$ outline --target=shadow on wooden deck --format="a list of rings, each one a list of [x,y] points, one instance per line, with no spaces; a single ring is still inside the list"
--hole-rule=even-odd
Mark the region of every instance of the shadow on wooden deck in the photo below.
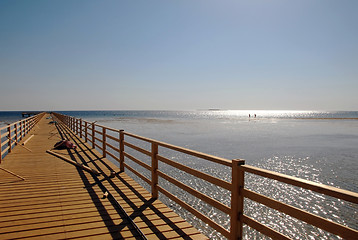
[[[98,177],[94,174],[87,174],[79,168],[77,169],[86,189],[113,239],[121,239],[126,238],[127,234],[123,236],[122,231],[130,231],[132,236],[138,239],[146,239],[146,236],[157,239],[170,239],[170,236],[183,239],[202,239],[204,235],[198,235],[198,231],[164,206],[159,200],[152,199],[147,191],[138,185],[133,186],[133,180],[128,183],[128,176],[123,173],[116,171],[115,166],[110,165],[108,160],[99,155],[97,151],[91,148],[86,144],[76,135],[61,124],[56,124],[59,133],[61,138],[70,140],[77,145],[77,149],[60,150],[58,153],[67,155],[73,160],[98,171],[101,175]],[[95,187],[99,187],[103,194],[108,193],[107,199],[115,210],[122,220],[119,224],[114,221],[103,204],[103,197],[99,196],[98,191],[94,190]],[[110,177],[110,172],[116,172],[114,177]]]

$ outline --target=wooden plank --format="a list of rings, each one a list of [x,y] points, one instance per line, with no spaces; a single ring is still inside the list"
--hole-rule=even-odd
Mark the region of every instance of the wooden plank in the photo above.
[[[22,145],[26,145],[34,136],[33,134],[29,136],[22,144]]]
[[[103,192],[94,178],[91,174],[76,168],[52,155],[46,153],[46,150],[52,148],[57,139],[48,139],[55,127],[42,118],[39,123],[31,132],[36,137],[36,141],[31,141],[26,144],[33,152],[29,154],[26,149],[15,147],[13,152],[7,155],[1,166],[25,178],[25,180],[7,184],[0,184],[0,239],[65,239],[70,237],[88,239],[118,238],[137,239],[139,235],[129,228],[127,223],[108,199],[103,199]],[[63,134],[79,147],[75,150],[57,150],[56,153],[69,160],[75,159],[79,164],[86,162],[90,168],[106,173],[114,170],[117,174],[114,178],[102,177],[98,179],[126,210],[151,238],[159,238],[165,236],[186,239],[194,235],[199,239],[208,239],[158,200],[151,200],[151,194],[123,172],[119,172],[117,167],[76,136],[67,128],[59,126]]]
[[[70,159],[66,158],[61,155],[54,152],[50,150],[47,150],[46,152],[55,156],[61,159],[66,161],[67,162],[88,172],[92,173],[96,175],[100,175],[100,173],[94,169],[92,169],[89,167],[81,164]]]

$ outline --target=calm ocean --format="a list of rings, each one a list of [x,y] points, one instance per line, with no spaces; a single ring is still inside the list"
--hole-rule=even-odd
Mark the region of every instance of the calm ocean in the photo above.
[[[335,112],[313,111],[243,111],[199,110],[197,111],[69,111],[61,113],[91,121],[97,121],[98,124],[118,129],[123,129],[128,132],[198,151],[229,159],[246,159],[246,164],[357,192],[358,192],[358,111],[339,111]],[[248,175],[245,184],[250,189],[254,189],[261,193],[348,226],[358,230],[358,206],[344,201],[340,201],[284,184]],[[245,201],[245,213],[294,239],[340,239],[316,228],[308,226],[303,222],[250,201]],[[230,171],[219,166],[186,158],[181,159],[181,155],[172,155],[171,158],[182,162],[223,179],[230,180]],[[177,177],[183,182],[193,184],[199,189],[210,193],[216,199],[229,205],[228,193],[220,189],[213,188],[206,183],[194,180],[184,174]],[[230,227],[226,215],[199,202],[191,196],[174,189],[191,203],[197,206],[226,227]],[[207,225],[199,222],[192,216],[168,200],[163,200],[174,208],[178,213],[200,229],[204,229],[205,233],[213,239],[221,239],[220,234],[213,233]],[[0,127],[21,118],[21,112],[0,112]],[[245,227],[245,239],[265,239],[264,237]]]

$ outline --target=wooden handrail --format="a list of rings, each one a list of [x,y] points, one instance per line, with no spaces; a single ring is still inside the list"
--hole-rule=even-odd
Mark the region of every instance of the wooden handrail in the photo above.
[[[207,154],[196,151],[181,147],[166,143],[158,141],[148,138],[125,132],[124,134],[150,143],[155,143],[159,146],[163,147],[180,152],[194,156],[200,158],[224,165],[231,167],[231,161],[227,159],[222,158]]]
[[[214,199],[207,196],[208,195],[203,194],[192,188],[184,184],[172,177],[171,177],[164,173],[160,171],[158,171],[158,175],[164,179],[168,181],[182,189],[189,193],[198,197],[202,200],[206,202],[225,213],[230,214],[231,208],[222,203]]]
[[[137,159],[133,156],[125,152],[124,151],[124,156],[128,158],[133,161],[139,165],[140,165],[148,170],[151,170],[151,166],[148,165]]]
[[[176,162],[162,156],[158,155],[158,159],[163,162],[174,167],[190,174],[197,177],[205,180],[211,183],[226,189],[229,190],[231,190],[231,185],[230,183],[218,178],[214,177],[210,175],[196,170],[179,163]]]
[[[45,114],[44,112],[38,114],[18,121],[11,123],[6,126],[0,128],[0,164],[6,153],[10,153],[15,145],[25,137],[29,132],[40,120]],[[4,142],[3,139],[4,137],[8,137],[7,138]],[[6,145],[8,146],[4,148],[5,144]]]
[[[272,238],[273,239],[286,240],[290,240],[292,239],[272,229],[245,215],[243,215],[242,219],[245,224],[251,227],[265,235]]]
[[[181,206],[206,223],[213,228],[218,231],[226,237],[229,238],[230,234],[229,231],[228,231],[220,225],[211,220],[211,219],[200,212],[188,204],[181,200],[177,197],[165,189],[159,186],[158,188],[160,192],[161,192],[169,198],[180,205]]]
[[[244,187],[244,182],[245,172],[267,178],[272,179],[288,184],[317,192],[318,193],[344,200],[357,204],[358,202],[358,193],[352,192],[275,172],[247,165],[245,165],[243,160],[230,160],[202,153],[137,135],[120,130],[110,128],[93,123],[83,121],[85,126],[83,130],[86,140],[89,135],[93,140],[88,139],[93,145],[103,152],[103,155],[107,154],[120,163],[120,171],[127,169],[132,172],[152,187],[152,198],[158,198],[158,191],[171,199],[229,239],[242,239],[242,229],[243,223],[274,239],[289,239],[288,237],[268,227],[249,217],[244,214],[244,198],[263,204],[312,225],[332,233],[348,239],[356,237],[358,233],[356,230],[333,222],[316,215],[297,208],[257,193]],[[190,187],[161,171],[158,165],[158,161],[162,162],[210,183],[231,191],[231,206],[229,207],[222,203]],[[160,155],[158,147],[168,149],[230,167],[232,170],[232,182],[228,182],[189,167]],[[215,222],[209,217],[199,211],[165,189],[158,182],[158,177],[162,178],[174,185],[230,216],[230,232]],[[58,114],[55,115],[74,132],[76,132],[76,126],[72,123],[77,122],[75,118]],[[152,158],[151,165],[146,163],[126,152],[127,147]],[[131,160],[148,170],[147,174],[151,174],[151,179],[149,179],[128,164],[125,159]],[[150,151],[125,140],[129,137],[148,143],[152,146]],[[120,144],[118,148],[105,141],[106,138]],[[118,138],[108,134],[110,132],[119,134]],[[115,151],[120,156],[118,157],[110,152]],[[106,150],[106,146],[110,146],[111,151]]]
[[[324,230],[340,236],[346,239],[354,239],[354,236],[358,236],[358,231],[328,220],[316,215],[291,206],[265,196],[246,189],[244,189],[243,193],[244,197],[248,198],[252,200],[265,205],[269,207],[277,210],[307,223],[320,228]]]
[[[358,204],[358,193],[353,192],[322,184],[314,182],[283,174],[251,166],[247,165],[242,166],[245,172],[246,172],[258,175],[264,177],[276,180],[299,187],[300,187],[333,197],[352,202]]]

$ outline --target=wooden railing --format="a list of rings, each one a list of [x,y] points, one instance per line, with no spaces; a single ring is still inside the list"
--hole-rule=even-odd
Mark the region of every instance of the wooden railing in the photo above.
[[[110,128],[80,119],[55,113],[55,117],[67,127],[90,144],[94,148],[101,150],[104,157],[108,155],[119,162],[120,171],[129,170],[151,186],[152,197],[156,199],[159,192],[175,202],[229,239],[242,239],[243,231],[243,225],[245,224],[274,239],[290,239],[286,236],[275,230],[244,214],[244,198],[249,199],[272,208],[324,230],[347,239],[358,239],[358,231],[349,227],[339,224],[316,215],[257,193],[244,187],[245,173],[258,175],[262,177],[276,180],[281,182],[354,203],[358,205],[358,194],[353,192],[274,172],[246,165],[244,160],[230,160],[206,154],[154,140],[120,130]],[[187,185],[163,172],[158,163],[164,163],[193,176],[225,189],[231,192],[231,201],[229,206]],[[166,149],[209,161],[231,168],[231,182],[226,181],[182,164],[161,155],[159,147],[162,152]],[[227,229],[214,221],[209,217],[164,188],[159,183],[158,178],[162,178],[206,203],[228,215],[230,219],[230,229]],[[129,165],[128,160],[132,161],[151,172],[149,178]],[[127,149],[138,152],[150,158],[149,164],[128,153]],[[134,139],[142,141],[150,145],[149,150],[132,143],[127,139]]]
[[[7,125],[8,126],[0,127],[0,164],[5,155],[11,152],[15,145],[19,143],[29,132],[45,114],[46,113],[40,113],[36,115]]]

